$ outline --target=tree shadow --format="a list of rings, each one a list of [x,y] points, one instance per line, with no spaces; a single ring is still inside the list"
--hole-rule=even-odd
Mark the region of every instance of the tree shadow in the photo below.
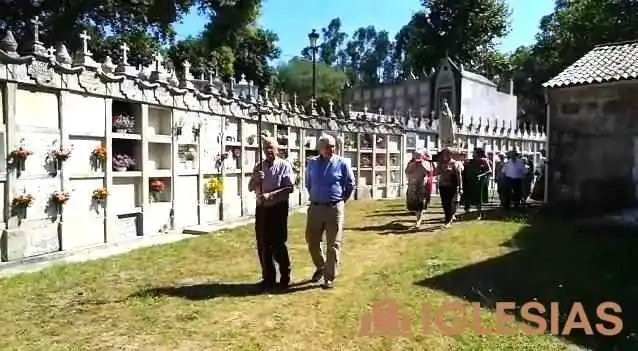
[[[522,222],[527,224],[508,241],[501,244],[514,249],[510,253],[457,269],[414,283],[421,286],[443,291],[473,302],[479,302],[486,308],[494,309],[496,302],[515,302],[518,308],[527,302],[538,301],[549,310],[550,302],[559,302],[559,331],[562,332],[572,306],[576,302],[582,303],[595,335],[587,335],[580,329],[575,329],[563,338],[592,350],[638,350],[638,338],[632,334],[638,330],[638,269],[632,263],[638,248],[638,230],[600,225],[580,225],[575,222],[545,215],[542,207],[516,211],[494,210],[485,214],[486,219]],[[596,313],[597,306],[604,301],[614,302],[622,306],[623,331],[615,336],[603,336],[596,331],[594,325],[601,322]],[[549,313],[544,313],[545,317],[549,325]],[[514,313],[520,320],[520,310]],[[611,328],[612,324],[606,324],[606,328]]]
[[[208,283],[188,285],[183,285],[169,286],[145,289],[128,297],[135,298],[158,297],[163,296],[178,297],[194,301],[205,300],[221,297],[244,297],[255,296],[265,294],[289,294],[318,288],[321,286],[314,284],[309,284],[311,281],[301,281],[303,282],[293,283],[287,288],[276,288],[265,290],[256,284],[244,283]]]

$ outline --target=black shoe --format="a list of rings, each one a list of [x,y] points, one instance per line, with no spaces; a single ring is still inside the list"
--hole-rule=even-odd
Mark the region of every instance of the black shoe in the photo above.
[[[330,289],[334,288],[334,282],[331,280],[325,280],[323,284],[322,283],[322,288],[325,289]]]
[[[313,274],[311,278],[311,282],[316,283],[320,281],[323,278],[324,274],[324,270],[322,269],[317,269]]]
[[[283,288],[288,288],[290,285],[291,280],[289,276],[283,276],[280,280],[278,287]]]
[[[267,280],[263,280],[256,284],[262,290],[266,290],[271,289],[277,286],[277,285],[275,281]]]

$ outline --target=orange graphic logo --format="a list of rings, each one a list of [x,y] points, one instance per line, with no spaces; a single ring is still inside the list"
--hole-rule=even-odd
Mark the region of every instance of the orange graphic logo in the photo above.
[[[471,303],[472,316],[468,319],[464,317],[450,318],[454,312],[467,310],[468,304],[458,301],[445,303],[435,308],[427,304],[422,307],[421,325],[424,334],[429,333],[434,325],[441,333],[448,335],[460,334],[469,330],[482,334],[512,335],[516,331],[507,324],[515,321],[516,312],[525,323],[521,327],[523,333],[529,335],[540,335],[548,332],[553,335],[570,335],[573,331],[580,330],[589,335],[598,334],[608,336],[614,336],[620,334],[623,329],[623,322],[620,316],[622,309],[616,302],[604,302],[598,305],[595,310],[595,315],[588,315],[582,303],[577,301],[569,305],[551,302],[548,307],[536,301],[528,302],[518,306],[513,302],[497,302],[495,308],[496,331],[489,330],[482,325],[481,315],[482,309],[480,303]],[[397,303],[389,298],[373,303],[371,312],[364,314],[360,322],[360,336],[392,336],[407,337],[412,335],[412,320],[408,315],[401,312]],[[567,314],[566,320],[560,317]]]

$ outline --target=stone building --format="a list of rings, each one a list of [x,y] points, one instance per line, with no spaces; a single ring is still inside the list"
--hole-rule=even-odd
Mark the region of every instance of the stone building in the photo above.
[[[462,117],[458,121],[465,124],[482,119],[491,123],[495,121],[500,125],[504,124],[509,127],[516,126],[518,109],[516,97],[513,93],[513,81],[508,82],[507,92],[499,91],[497,84],[489,79],[479,74],[468,71],[461,65],[456,64],[451,58],[445,57],[441,62],[438,68],[426,80],[411,79],[394,84],[382,85],[374,88],[356,87],[350,89],[346,94],[347,100],[356,108],[360,110],[366,106],[374,111],[381,109],[387,113],[398,111],[402,112],[411,110],[416,114],[430,115],[432,113],[438,116],[437,105],[431,102],[442,103],[443,98],[447,98],[454,115]]]
[[[548,174],[547,193],[549,204],[560,205],[570,204],[569,208],[581,210],[597,210],[623,208],[635,204],[638,199],[638,126],[638,98],[638,42],[626,42],[597,46],[558,75],[545,83],[548,112]]]

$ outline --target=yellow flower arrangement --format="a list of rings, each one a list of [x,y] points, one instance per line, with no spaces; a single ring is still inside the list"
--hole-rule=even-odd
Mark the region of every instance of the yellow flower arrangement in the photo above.
[[[223,192],[224,185],[222,180],[218,177],[213,177],[207,181],[205,189],[206,195],[213,198],[217,196]]]
[[[108,197],[109,193],[106,188],[100,188],[95,190],[94,189],[92,196],[93,199],[99,201],[105,200]]]

